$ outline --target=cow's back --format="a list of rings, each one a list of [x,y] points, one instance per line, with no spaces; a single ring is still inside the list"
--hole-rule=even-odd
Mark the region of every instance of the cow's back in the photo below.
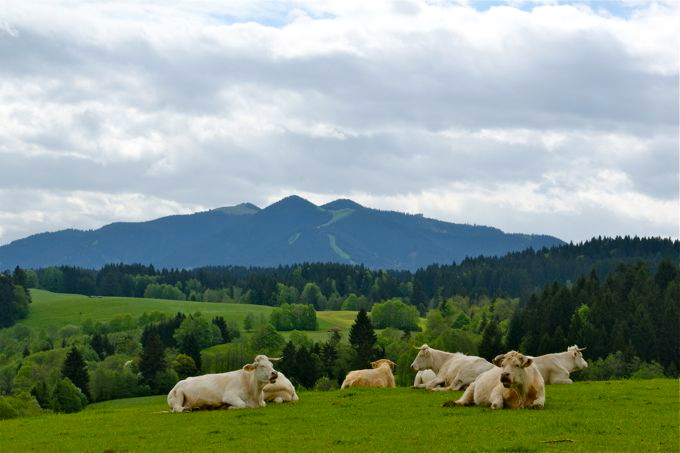
[[[225,392],[237,390],[242,383],[242,370],[231,371],[231,372],[215,374],[209,374],[187,378],[178,382],[168,395],[168,402],[172,406],[170,402],[171,394],[175,398],[182,398],[181,406],[192,408],[217,407],[221,406]]]

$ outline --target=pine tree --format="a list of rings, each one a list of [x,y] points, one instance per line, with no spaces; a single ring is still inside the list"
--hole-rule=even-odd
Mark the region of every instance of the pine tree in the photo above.
[[[482,334],[482,338],[479,347],[479,356],[483,357],[490,361],[498,355],[504,352],[504,345],[503,345],[501,332],[498,323],[495,318],[492,318],[487,324]]]
[[[335,343],[328,341],[321,346],[320,356],[322,367],[321,372],[325,375],[330,378],[334,378],[334,370],[338,354],[337,348]]]
[[[356,353],[355,364],[356,368],[370,368],[370,363],[375,354],[374,348],[377,341],[377,337],[370,320],[365,309],[361,309],[358,314],[351,328],[349,335],[349,342]]]
[[[142,382],[153,387],[155,377],[157,373],[167,368],[164,356],[164,348],[159,335],[156,331],[152,331],[147,337],[145,342],[143,344],[143,349],[140,356],[139,369],[142,375]]]
[[[196,367],[199,371],[201,369],[202,365],[200,346],[198,341],[194,334],[188,334],[185,338],[179,351],[187,355],[193,359]]]
[[[277,369],[286,375],[290,379],[298,382],[296,358],[296,349],[292,341],[288,341],[283,349],[281,359],[277,366]]]
[[[233,339],[230,333],[225,320],[221,315],[217,317],[213,318],[212,323],[216,325],[219,329],[222,337],[222,343],[228,343]]]
[[[298,382],[306,388],[311,389],[318,378],[318,359],[303,345],[296,351],[296,363],[298,370]]]
[[[110,342],[106,334],[95,333],[90,341],[90,345],[97,354],[102,361],[106,356],[114,354],[114,347]]]
[[[73,384],[81,390],[84,395],[89,397],[89,376],[86,364],[80,351],[74,346],[72,346],[64,361],[61,372],[62,376],[69,379]]]

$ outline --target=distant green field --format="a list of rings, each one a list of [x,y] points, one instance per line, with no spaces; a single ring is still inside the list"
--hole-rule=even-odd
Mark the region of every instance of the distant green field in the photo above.
[[[325,392],[300,392],[300,401],[256,409],[207,411],[178,414],[161,413],[167,409],[164,396],[111,401],[92,405],[81,413],[66,415],[49,415],[0,421],[0,452],[168,452],[191,451],[288,451],[300,452],[337,451],[404,451],[597,452],[677,452],[679,423],[678,380],[663,379],[643,381],[582,382],[569,385],[548,387],[546,406],[543,410],[492,410],[478,407],[462,408],[442,408],[442,402],[460,396],[461,392],[428,392],[406,388],[349,390]]]
[[[246,315],[251,312],[257,316],[262,314],[268,319],[273,307],[257,305],[179,301],[140,298],[118,297],[91,298],[83,295],[54,293],[42,290],[32,289],[31,292],[33,301],[29,309],[29,317],[19,323],[32,328],[43,329],[51,326],[56,328],[69,324],[81,325],[88,319],[97,322],[109,321],[117,316],[128,314],[136,319],[144,313],[158,312],[173,315],[178,312],[190,313],[201,312],[208,316],[223,316],[225,319],[235,321],[241,326]],[[332,327],[339,327],[344,330],[348,330],[354,322],[357,312],[347,311],[338,311],[334,312],[318,312],[319,330],[308,334],[315,340],[327,339],[327,330]]]

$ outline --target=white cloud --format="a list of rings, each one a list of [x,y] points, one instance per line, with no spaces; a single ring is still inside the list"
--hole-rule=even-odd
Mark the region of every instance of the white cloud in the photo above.
[[[319,202],[346,195],[368,206],[417,212],[451,221],[494,225],[506,230],[553,234],[568,240],[604,234],[677,234],[678,176],[678,3],[632,0],[618,8],[560,1],[511,1],[487,6],[474,1],[253,1],[107,2],[26,2],[8,1],[0,14],[0,193],[16,196],[16,206],[0,204],[0,243],[46,229],[69,227],[89,228],[116,220],[142,220],[169,213],[252,201],[261,206],[295,192]]]
[[[26,189],[0,189],[0,222],[3,226],[0,230],[0,243],[5,243],[17,238],[18,233],[21,237],[31,234],[68,228],[95,229],[113,221],[141,221],[174,214],[184,214],[207,209],[197,204],[185,205],[169,200],[137,193],[107,193],[76,191],[50,191]],[[28,207],[22,205],[28,200]]]

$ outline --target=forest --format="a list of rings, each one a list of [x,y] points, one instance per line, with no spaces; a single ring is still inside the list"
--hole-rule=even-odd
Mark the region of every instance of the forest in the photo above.
[[[591,365],[573,378],[587,380],[678,375],[680,351],[680,270],[678,263],[678,240],[618,238],[597,239],[581,244],[511,254],[500,258],[475,258],[447,266],[435,265],[414,272],[373,271],[364,267],[313,263],[265,269],[230,267],[216,267],[181,270],[157,270],[150,266],[113,264],[96,271],[66,266],[33,270],[16,269],[0,275],[0,369],[0,394],[35,398],[41,407],[61,411],[77,410],[89,401],[164,393],[181,377],[238,368],[257,352],[284,356],[279,368],[299,386],[318,389],[336,388],[348,370],[369,366],[368,361],[387,356],[398,364],[395,374],[399,385],[410,385],[414,374],[409,368],[417,346],[426,343],[435,348],[491,358],[512,348],[533,355],[562,351],[572,344],[587,347],[586,357]],[[39,330],[21,325],[31,306],[30,287],[89,295],[146,297],[208,302],[268,305],[269,315],[248,316],[241,322],[194,312],[178,313],[173,316],[147,312],[137,318],[122,315],[106,322],[87,321],[58,329]],[[358,313],[350,330],[330,329],[324,341],[310,335],[318,329],[317,313],[327,310],[352,310]]]

